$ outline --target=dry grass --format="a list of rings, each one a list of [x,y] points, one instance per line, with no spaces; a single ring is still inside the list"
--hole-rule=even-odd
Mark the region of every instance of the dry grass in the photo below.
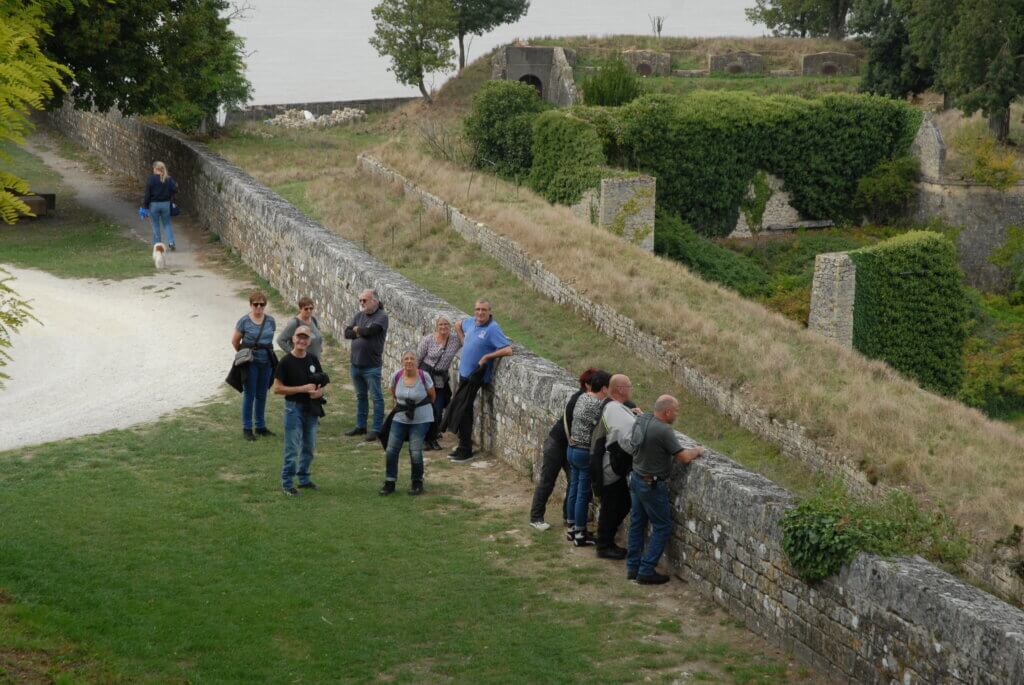
[[[677,263],[651,255],[576,219],[567,208],[552,206],[539,197],[501,181],[446,164],[420,153],[411,136],[390,141],[376,152],[386,163],[521,245],[550,270],[595,301],[613,307],[665,341],[683,360],[741,390],[753,403],[805,426],[816,440],[860,465],[877,471],[883,483],[908,486],[918,494],[944,506],[971,531],[976,541],[991,541],[1024,522],[1024,500],[1017,496],[1024,485],[1024,436],[960,404],[922,390],[886,366],[828,342],[752,302],[697,277]]]
[[[952,109],[934,115],[935,123],[939,128],[947,149],[945,172],[946,178],[963,179],[965,162],[953,143],[958,132],[967,124],[984,122],[985,118],[979,112],[970,117],[966,117],[958,110]],[[1017,168],[1024,174],[1024,103],[1011,105],[1011,123],[1009,144],[998,146],[1000,152],[1008,152],[1017,156]]]

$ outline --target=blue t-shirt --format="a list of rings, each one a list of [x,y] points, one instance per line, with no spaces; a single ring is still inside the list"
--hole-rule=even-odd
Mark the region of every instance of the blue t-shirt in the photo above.
[[[265,315],[265,323],[259,340],[256,340],[261,325],[254,322],[247,313],[236,324],[235,330],[240,331],[242,335],[241,344],[246,345],[260,344],[272,346],[276,324],[272,316]],[[269,363],[269,354],[267,349],[254,349],[254,360],[258,363]]]
[[[433,383],[429,374],[418,370],[416,384],[410,387],[405,385],[403,376],[405,371],[400,370],[391,376],[397,401],[418,403],[428,397],[428,389],[433,387]],[[430,403],[416,408],[412,420],[407,417],[405,411],[399,411],[395,413],[393,421],[400,423],[411,424],[430,423],[434,421],[433,409]]]
[[[464,339],[460,361],[459,372],[462,377],[469,377],[478,367],[481,358],[485,355],[510,345],[510,341],[505,335],[499,325],[492,319],[484,325],[478,325],[473,317],[468,317],[462,321],[460,325],[464,335]],[[484,379],[484,383],[490,383],[493,372],[493,359],[487,363]]]

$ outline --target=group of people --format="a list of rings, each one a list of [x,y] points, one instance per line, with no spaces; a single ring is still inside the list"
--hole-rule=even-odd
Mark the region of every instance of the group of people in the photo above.
[[[385,479],[379,495],[395,493],[401,448],[408,442],[412,473],[410,496],[424,493],[424,450],[441,450],[437,437],[444,428],[458,434],[458,444],[447,456],[455,463],[473,459],[473,403],[480,388],[491,382],[494,360],[512,354],[511,343],[492,316],[488,300],[476,301],[473,315],[454,323],[444,315],[436,318],[434,331],[421,339],[416,349],[401,354],[402,367],[385,378],[395,407],[385,416],[383,354],[390,321],[377,293],[370,288],[359,294],[359,308],[344,330],[344,338],[350,341],[350,373],[356,397],[355,425],[345,436],[364,436],[366,441],[380,440],[386,449]],[[281,477],[282,491],[288,495],[299,495],[299,489],[318,489],[310,476],[319,418],[324,416],[324,387],[331,381],[321,366],[323,336],[314,313],[315,303],[307,296],[298,300],[298,312],[276,336],[276,320],[266,312],[268,297],[258,288],[249,294],[250,311],[236,322],[231,342],[236,354],[227,382],[242,393],[242,434],[247,442],[275,434],[266,427],[266,401],[269,390],[285,397],[283,466]],[[460,352],[458,390],[453,394],[449,367]],[[280,362],[274,353],[274,342],[287,354]]]
[[[547,504],[560,472],[566,474],[567,486],[562,509],[567,539],[578,547],[595,546],[598,557],[626,562],[627,578],[642,584],[668,583],[669,576],[657,572],[656,568],[671,534],[672,520],[667,483],[675,460],[687,464],[705,453],[702,447],[683,448],[671,427],[679,412],[679,402],[669,394],[657,398],[652,413],[643,413],[632,401],[632,383],[627,376],[590,368],[579,377],[580,389],[570,397],[561,417],[552,427],[545,441],[540,476],[536,486],[530,513],[532,527],[543,531],[551,527],[544,519]],[[593,494],[599,497],[596,540],[587,527]],[[628,514],[630,519],[626,548],[619,547],[615,541],[618,530]]]

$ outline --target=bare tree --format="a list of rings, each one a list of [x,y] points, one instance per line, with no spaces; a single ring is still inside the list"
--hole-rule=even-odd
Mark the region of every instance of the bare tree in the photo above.
[[[652,33],[660,40],[665,22],[668,17],[663,15],[649,15],[650,24],[651,24]]]

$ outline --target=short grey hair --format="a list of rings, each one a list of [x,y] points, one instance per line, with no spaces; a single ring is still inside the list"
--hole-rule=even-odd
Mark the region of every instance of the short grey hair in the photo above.
[[[369,293],[374,300],[379,302],[380,300],[379,296],[376,290],[371,288],[366,288],[360,292],[360,294]]]
[[[400,359],[403,360],[407,355],[411,355],[415,360],[417,357],[417,353],[411,350],[406,350],[401,353]]]
[[[679,404],[677,399],[670,395],[661,395],[656,401],[654,405],[654,412],[663,412],[676,406]]]

